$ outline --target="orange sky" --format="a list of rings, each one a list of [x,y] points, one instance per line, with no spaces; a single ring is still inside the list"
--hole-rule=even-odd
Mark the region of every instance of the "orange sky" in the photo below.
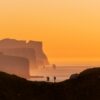
[[[43,41],[44,45],[44,49],[46,52],[51,62],[63,62],[77,64],[75,63],[86,64],[99,64],[100,58],[100,0],[1,0],[0,3],[0,38],[8,38],[8,37],[12,38],[28,40],[39,40]]]

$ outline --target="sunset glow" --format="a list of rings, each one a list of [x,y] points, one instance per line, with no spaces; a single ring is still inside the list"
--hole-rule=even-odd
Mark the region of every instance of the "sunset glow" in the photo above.
[[[45,50],[51,63],[60,63],[75,64],[100,65],[100,14],[100,0],[1,0],[0,3],[0,39],[7,38],[13,38],[17,39],[30,40],[43,41],[44,46],[44,50]]]

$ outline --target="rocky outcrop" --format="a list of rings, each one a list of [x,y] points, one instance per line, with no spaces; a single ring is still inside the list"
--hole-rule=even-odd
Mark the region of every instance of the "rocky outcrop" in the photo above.
[[[48,59],[46,55],[43,50],[43,46],[42,42],[34,41],[29,41],[27,44],[28,48],[33,48],[35,52],[36,56],[36,59],[38,66],[44,65],[48,65],[49,64]]]
[[[100,100],[100,68],[92,68],[94,69],[90,69],[86,70],[79,74],[78,78],[69,79],[59,83],[54,83],[38,82],[34,82],[28,81],[22,78],[18,77],[14,75],[10,75],[6,73],[0,72],[0,100]]]
[[[1,40],[0,43],[0,52],[3,52],[5,54],[15,56],[23,57],[28,59],[30,63],[31,68],[36,68],[37,66],[41,66],[49,64],[48,59],[43,51],[43,47],[42,49],[43,45],[42,47],[42,42],[35,41],[31,41],[27,42],[22,40],[20,41],[21,40],[9,39],[3,39],[5,40]]]
[[[2,71],[6,72],[10,74],[15,74],[21,77],[25,78],[29,78],[29,63],[28,59],[20,57],[14,56],[5,55],[1,53],[0,54],[0,71]]]
[[[36,55],[35,54],[34,49],[30,48],[8,48],[6,49],[0,49],[2,51],[3,51],[4,54],[12,56],[22,57],[28,59],[29,63],[29,65],[30,71],[34,69],[32,68],[34,65],[34,68],[37,67],[36,59]],[[32,66],[32,67],[31,68],[31,66]],[[29,69],[28,68],[28,70],[29,70]]]
[[[70,79],[77,79],[79,75],[80,74],[75,73],[77,74],[72,74],[70,77]]]

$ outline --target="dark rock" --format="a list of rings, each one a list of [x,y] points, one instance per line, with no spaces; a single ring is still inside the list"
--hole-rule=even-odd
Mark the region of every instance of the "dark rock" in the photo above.
[[[66,80],[62,82],[58,83],[54,83],[38,82],[34,82],[28,81],[22,78],[16,77],[18,76],[11,75],[1,72],[0,73],[0,100],[100,100],[100,79],[92,77],[96,75],[96,77],[100,76],[100,68],[95,68],[97,69],[90,69],[86,70],[79,74],[79,77],[76,79],[72,79]],[[91,72],[92,76],[90,74]]]
[[[77,79],[79,75],[80,74],[75,73],[77,74],[72,74],[70,77],[70,79]]]

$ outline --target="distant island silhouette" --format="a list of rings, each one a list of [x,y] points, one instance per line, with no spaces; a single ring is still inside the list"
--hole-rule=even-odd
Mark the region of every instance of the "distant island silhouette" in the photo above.
[[[26,79],[18,77],[14,75],[10,75],[6,73],[2,72],[0,72],[0,100],[100,100],[100,68],[91,68],[93,69],[88,69],[82,72],[75,78],[71,78],[62,82],[57,83],[45,82],[37,82],[27,81]]]
[[[2,39],[4,40],[0,40],[0,53],[1,51],[0,58],[1,65],[0,66],[0,70],[3,71],[7,72],[11,74],[15,74],[25,78],[25,77],[28,78],[25,76],[29,76],[28,75],[27,73],[32,70],[34,70],[34,68],[36,68],[40,66],[44,66],[49,64],[49,63],[48,59],[46,55],[43,51],[43,47],[42,42],[38,41],[31,41],[27,42],[23,40],[7,39]]]

